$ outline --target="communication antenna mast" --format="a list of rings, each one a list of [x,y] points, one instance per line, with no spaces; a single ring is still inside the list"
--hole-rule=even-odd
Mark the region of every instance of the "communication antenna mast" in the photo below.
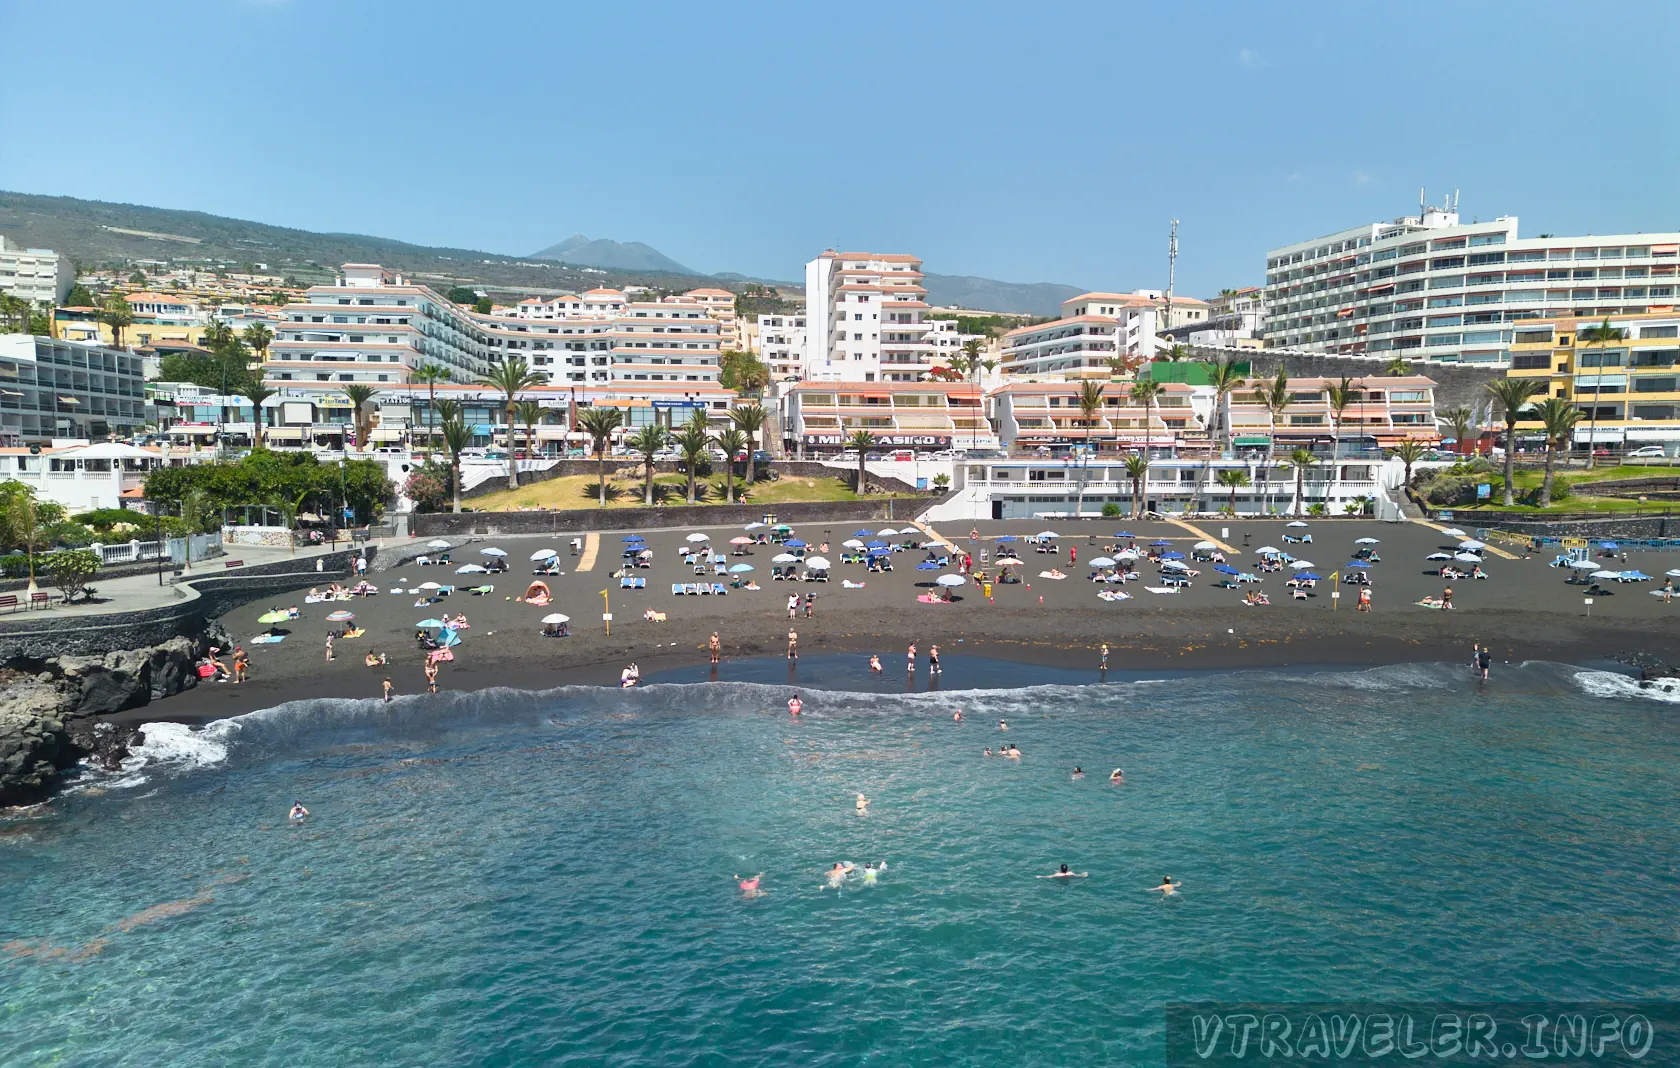
[[[1176,260],[1179,251],[1177,235],[1178,219],[1172,219],[1169,244],[1169,274],[1168,283],[1165,294],[1165,320],[1161,325],[1161,330],[1169,329],[1172,324],[1173,291],[1175,282]]]

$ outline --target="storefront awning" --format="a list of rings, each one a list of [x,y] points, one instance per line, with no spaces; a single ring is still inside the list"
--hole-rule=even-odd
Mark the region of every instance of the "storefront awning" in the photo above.
[[[400,428],[382,428],[372,429],[370,439],[374,441],[401,441],[405,432]]]
[[[1233,439],[1233,445],[1238,447],[1253,446],[1265,446],[1270,444],[1270,438],[1265,436],[1244,436]]]
[[[302,440],[303,434],[302,428],[292,427],[272,427],[265,430],[265,436],[271,440],[277,440],[298,441]]]

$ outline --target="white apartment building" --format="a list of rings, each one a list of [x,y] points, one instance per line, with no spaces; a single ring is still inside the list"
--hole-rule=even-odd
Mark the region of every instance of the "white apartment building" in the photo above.
[[[626,303],[625,295],[619,290],[598,288],[580,294],[564,294],[547,298],[527,298],[514,307],[515,317],[526,319],[609,318],[622,312]]]
[[[802,314],[761,314],[756,318],[759,357],[770,369],[772,381],[796,381],[806,376],[804,362],[807,336],[806,317]]]
[[[94,343],[73,342],[23,334],[0,335],[0,445],[21,446],[48,442],[56,438],[94,439],[111,434],[128,435],[145,423],[142,357]]]
[[[1161,331],[1161,335],[1172,342],[1191,345],[1241,349],[1259,349],[1264,347],[1265,304],[1263,288],[1255,286],[1226,291],[1208,301],[1206,319],[1169,327]]]
[[[75,272],[68,258],[51,250],[24,248],[0,235],[0,292],[35,303],[61,304],[74,284]]]
[[[1365,225],[1267,252],[1265,337],[1267,347],[1344,354],[1395,354],[1432,361],[1508,365],[1513,323],[1519,320],[1566,316],[1598,318],[1666,310],[1674,306],[1680,232],[1595,236],[1518,238],[1518,218],[1505,215],[1487,222],[1462,223],[1455,203],[1423,208],[1419,215]]]
[[[735,308],[735,293],[725,289],[703,287],[687,291],[680,296],[664,298],[665,302],[701,305],[720,325],[719,335],[720,345],[723,350],[740,350],[744,347],[738,326]]]
[[[919,259],[910,255],[827,251],[806,265],[806,353],[803,370],[808,380],[914,382],[933,369],[933,349],[926,337],[931,325],[923,319],[928,308]]]
[[[1106,377],[1110,372],[1109,362],[1118,355],[1132,368],[1152,358],[1160,346],[1158,334],[1164,307],[1154,291],[1141,291],[1132,294],[1086,293],[1062,303],[1062,317],[1047,323],[1017,328],[1003,335],[1001,372],[1007,376]],[[1206,303],[1188,304],[1193,298],[1174,297],[1175,320],[1193,313],[1206,317]]]
[[[614,382],[678,382],[716,385],[719,373],[721,325],[704,304],[663,302],[631,302],[614,322],[611,336],[612,378]]]

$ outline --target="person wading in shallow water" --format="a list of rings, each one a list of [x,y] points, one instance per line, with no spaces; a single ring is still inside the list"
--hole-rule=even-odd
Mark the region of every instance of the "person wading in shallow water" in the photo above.
[[[793,661],[798,659],[798,635],[796,630],[790,629],[787,636],[787,660]]]
[[[716,665],[720,663],[721,649],[721,642],[718,632],[713,631],[708,641],[708,647],[711,665]]]

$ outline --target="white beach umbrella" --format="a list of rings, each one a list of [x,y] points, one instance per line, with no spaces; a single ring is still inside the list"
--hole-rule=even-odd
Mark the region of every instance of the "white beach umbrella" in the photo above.
[[[695,532],[687,535],[685,540],[691,543],[705,542],[710,540],[709,534],[701,532]]]
[[[552,549],[543,549],[531,554],[529,558],[532,561],[544,560],[554,558],[558,556],[557,552]]]
[[[1217,547],[1213,541],[1203,540],[1198,542],[1192,547],[1197,550],[1211,550]]]
[[[504,550],[494,547],[489,547],[481,550],[481,555],[496,557],[504,557],[508,554]]]
[[[1680,578],[1680,569],[1672,569],[1665,573],[1665,577]]]
[[[865,547],[865,542],[855,538],[844,541],[842,545],[847,548],[861,549]]]
[[[766,525],[762,522],[754,521],[744,525],[743,530],[753,530],[762,528]]]
[[[570,616],[559,613],[552,613],[542,618],[541,622],[548,624],[557,624],[569,622]]]
[[[1088,566],[1095,568],[1102,568],[1115,566],[1117,560],[1107,557],[1098,557],[1088,561]]]
[[[1007,557],[997,560],[997,566],[1002,567],[1009,567],[1020,566],[1024,563],[1019,557]]]
[[[1162,562],[1161,566],[1163,570],[1190,570],[1187,564],[1176,560],[1169,560]]]
[[[1592,561],[1586,560],[1577,560],[1572,562],[1568,565],[1571,569],[1580,570],[1596,570],[1601,566]]]
[[[1589,577],[1596,580],[1603,579],[1619,579],[1622,573],[1618,571],[1602,570],[1591,572]]]
[[[876,532],[876,537],[887,537],[898,536],[900,531],[890,528],[884,528]]]
[[[797,557],[789,553],[781,553],[772,558],[772,563],[793,563],[798,561]]]
[[[1446,528],[1440,532],[1447,536],[1459,538],[1464,538],[1468,536],[1466,532],[1457,528]]]
[[[486,573],[487,569],[483,565],[475,564],[468,564],[460,566],[456,570],[456,574],[481,573]]]
[[[1056,538],[1060,535],[1053,531],[1043,531],[1036,535],[1037,537],[1042,539],[1047,538]]]
[[[1430,560],[1446,561],[1452,559],[1452,554],[1444,552],[1436,552],[1428,555],[1425,559]]]
[[[1455,560],[1466,563],[1478,564],[1481,562],[1481,558],[1471,553],[1459,553],[1454,556]]]
[[[419,588],[426,590],[433,590],[441,588],[441,584],[434,581],[428,581],[420,584]]]
[[[939,585],[952,588],[964,585],[966,580],[963,576],[952,574],[946,574],[941,576],[936,580]]]
[[[1298,570],[1310,569],[1315,566],[1311,561],[1297,559],[1289,562],[1288,566],[1293,569]]]
[[[453,547],[451,543],[440,539],[427,542],[427,547],[431,549],[449,549]]]
[[[807,567],[820,570],[828,569],[831,565],[828,559],[821,557],[811,557],[805,560]]]
[[[1289,522],[1286,526],[1292,528],[1304,528],[1309,525],[1304,521],[1297,520]]]
[[[1267,545],[1269,546],[1263,546],[1255,550],[1256,554],[1260,555],[1271,554],[1276,554],[1282,551],[1276,547]]]
[[[1458,544],[1461,550],[1480,550],[1486,547],[1484,542],[1471,539],[1462,541]]]
[[[742,536],[738,536],[729,540],[731,545],[744,545],[753,544],[753,539]]]
[[[1363,537],[1355,540],[1355,544],[1362,545],[1374,545],[1379,543],[1379,539],[1372,537]]]

